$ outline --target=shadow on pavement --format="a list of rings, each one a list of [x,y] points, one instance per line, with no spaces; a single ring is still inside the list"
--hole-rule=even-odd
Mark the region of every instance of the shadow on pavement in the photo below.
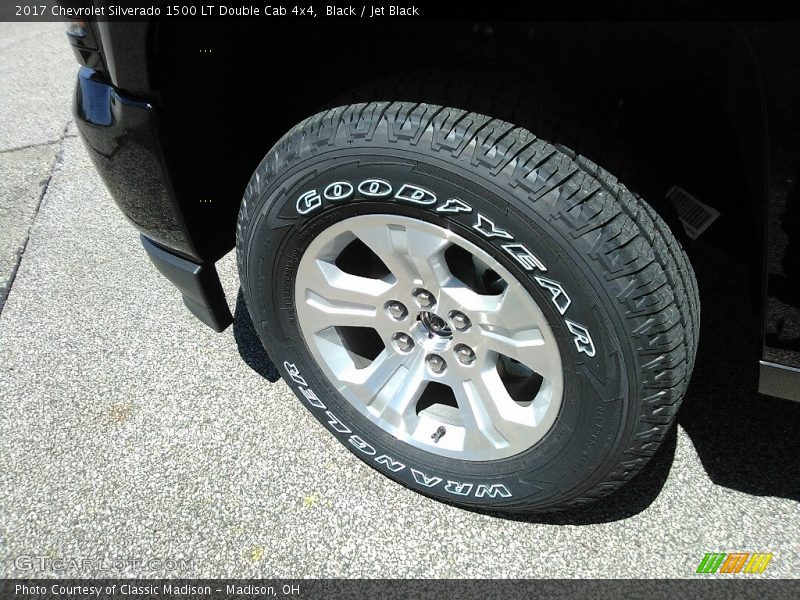
[[[259,339],[249,314],[243,296],[241,288],[238,293],[234,313],[233,333],[240,355],[247,365],[257,373],[272,383],[278,381],[280,374],[263,347]]]
[[[752,495],[780,497],[800,501],[800,403],[764,396],[757,393],[760,350],[759,323],[746,289],[747,275],[743,267],[724,255],[703,247],[703,261],[696,261],[702,304],[700,344],[691,385],[678,416],[678,422],[688,434],[709,477],[715,484]]]

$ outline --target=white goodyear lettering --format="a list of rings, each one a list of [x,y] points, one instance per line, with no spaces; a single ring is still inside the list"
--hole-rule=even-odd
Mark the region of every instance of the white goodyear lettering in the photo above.
[[[322,204],[322,199],[315,189],[306,192],[299,196],[296,202],[296,209],[299,214],[305,215],[319,208]]]
[[[481,233],[488,238],[492,238],[496,237],[508,239],[513,239],[513,236],[508,231],[498,228],[492,220],[479,213],[477,215],[477,221],[473,226],[473,228]]]
[[[437,201],[437,197],[433,193],[426,189],[418,186],[405,183],[397,192],[394,197],[395,199],[416,204],[427,205],[435,204]]]
[[[583,326],[566,318],[565,322],[568,328],[573,335],[575,344],[578,351],[586,354],[590,357],[595,357],[596,350],[588,330]]]
[[[354,189],[351,183],[344,181],[337,181],[328,185],[323,192],[324,198],[331,201],[338,202],[348,199],[353,193]]]
[[[525,245],[517,243],[512,244],[505,244],[501,246],[503,250],[518,262],[525,270],[530,271],[538,269],[543,272],[547,272],[547,269],[540,259],[533,254]]]
[[[436,212],[455,213],[463,212],[467,213],[471,213],[473,209],[470,205],[457,198],[453,198],[448,200],[438,207]]]
[[[556,307],[561,315],[563,316],[571,303],[571,300],[559,282],[536,275],[535,279],[539,284],[542,287],[550,291],[551,296],[553,303]]]
[[[368,197],[379,198],[386,197],[392,194],[393,189],[390,183],[381,179],[366,179],[359,184],[358,189],[361,194]]]

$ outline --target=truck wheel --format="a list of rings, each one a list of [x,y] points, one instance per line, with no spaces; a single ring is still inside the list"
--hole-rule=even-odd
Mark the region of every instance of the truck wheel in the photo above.
[[[264,158],[247,186],[237,225],[237,257],[244,296],[260,339],[295,394],[332,434],[356,455],[382,473],[424,494],[466,506],[514,511],[554,510],[577,506],[609,494],[630,479],[651,458],[672,424],[689,379],[697,342],[699,310],[696,281],[681,248],[657,214],[606,171],[564,147],[552,145],[524,129],[478,114],[428,104],[378,102],[340,107],[312,116],[289,131]]]

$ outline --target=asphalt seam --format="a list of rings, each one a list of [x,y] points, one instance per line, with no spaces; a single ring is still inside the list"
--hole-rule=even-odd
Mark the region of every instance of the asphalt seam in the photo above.
[[[0,152],[1,153],[23,150],[29,148],[48,146],[60,143],[62,145],[56,155],[47,178],[45,181],[35,207],[33,216],[28,227],[23,241],[17,250],[15,263],[7,280],[0,288],[0,316],[2,315],[7,299],[10,294],[30,238],[31,232],[36,222],[43,200],[49,189],[53,177],[56,171],[63,162],[64,149],[64,141],[68,138],[76,136],[68,134],[69,127],[71,122],[68,122],[65,126],[62,134],[57,141],[52,142],[32,144],[14,149]]]
[[[35,143],[12,148],[0,150],[0,154],[11,153],[28,149],[50,146],[60,143],[66,138],[66,134],[58,139],[50,141],[42,142]]]

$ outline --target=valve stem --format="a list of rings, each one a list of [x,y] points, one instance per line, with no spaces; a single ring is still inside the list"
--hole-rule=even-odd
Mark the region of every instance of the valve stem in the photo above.
[[[438,443],[439,439],[441,439],[446,432],[446,430],[444,426],[439,426],[435,432],[431,435],[431,439],[433,439],[434,443]]]

